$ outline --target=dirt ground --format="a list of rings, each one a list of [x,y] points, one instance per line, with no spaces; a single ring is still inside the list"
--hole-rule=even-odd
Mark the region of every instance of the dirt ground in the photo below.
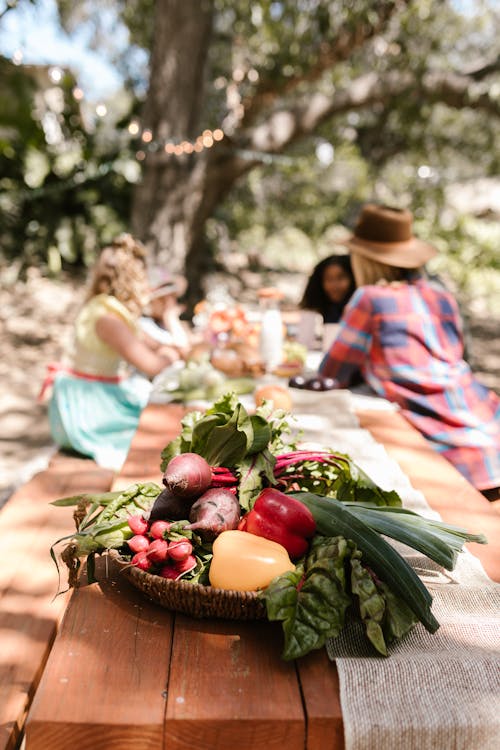
[[[54,449],[49,432],[45,405],[37,403],[37,396],[44,378],[46,366],[49,362],[57,361],[70,338],[73,319],[81,301],[82,287],[70,282],[59,282],[43,278],[34,270],[26,283],[2,284],[0,295],[0,507],[18,485],[26,481],[31,475],[45,466]],[[500,320],[476,316],[469,319],[469,359],[480,381],[500,394]]]

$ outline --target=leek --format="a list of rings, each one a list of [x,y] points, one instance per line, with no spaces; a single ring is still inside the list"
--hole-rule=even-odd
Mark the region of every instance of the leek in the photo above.
[[[459,553],[466,542],[487,543],[486,537],[482,534],[472,534],[461,528],[437,520],[427,519],[412,511],[401,508],[378,507],[372,504],[346,503],[350,512],[379,533],[405,544],[422,553],[435,562],[448,570],[453,570]]]

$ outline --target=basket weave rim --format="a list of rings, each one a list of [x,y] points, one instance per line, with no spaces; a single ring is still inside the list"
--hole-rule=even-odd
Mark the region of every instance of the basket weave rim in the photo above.
[[[126,569],[138,581],[147,581],[154,580],[155,584],[162,587],[165,591],[168,590],[172,592],[198,592],[208,598],[212,597],[217,601],[233,599],[237,598],[242,601],[255,602],[261,600],[256,591],[244,591],[223,589],[196,583],[191,583],[187,581],[167,579],[144,571],[123,558],[118,551],[114,549],[109,549],[108,553],[120,566],[122,570]]]

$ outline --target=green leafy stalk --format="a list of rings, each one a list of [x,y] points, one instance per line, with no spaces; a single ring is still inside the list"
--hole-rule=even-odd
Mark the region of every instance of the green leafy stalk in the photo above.
[[[357,503],[345,503],[351,513],[378,532],[407,545],[419,551],[446,569],[452,570],[456,563],[457,556],[466,542],[487,543],[486,537],[481,534],[470,534],[464,529],[439,521],[427,519],[412,511],[401,508],[394,508],[376,507],[372,505],[361,505]]]
[[[387,656],[387,649],[384,637],[383,624],[385,613],[385,601],[368,570],[362,566],[359,553],[350,558],[351,572],[351,591],[358,597],[360,614],[365,627],[367,637],[380,654]]]
[[[121,494],[118,490],[113,492],[109,492],[97,494],[83,494],[61,498],[51,502],[50,504],[59,507],[64,507],[77,506],[83,504],[93,503],[104,507]]]
[[[295,497],[305,504],[311,511],[315,519],[319,533],[326,536],[341,535],[354,541],[367,564],[381,579],[385,581],[396,595],[401,598],[430,632],[435,632],[440,625],[430,611],[432,598],[429,592],[413,570],[399,553],[374,530],[358,518],[342,503],[332,498],[320,497],[311,493],[292,493]]]
[[[265,449],[255,454],[245,457],[240,463],[236,470],[239,477],[238,496],[240,505],[246,512],[251,508],[263,486],[263,476],[269,484],[274,484],[274,478],[273,469],[275,462],[275,457],[271,454],[269,450]]]
[[[401,506],[401,500],[397,492],[393,490],[384,490],[374,483],[368,475],[347,455],[324,450],[320,451],[310,451],[298,450],[276,456],[276,464],[275,473],[278,483],[284,486],[286,492],[288,487],[298,487],[303,491],[309,491],[321,496],[329,496],[344,501],[369,502],[379,506]]]
[[[134,484],[121,492],[113,493],[113,497],[106,497],[106,503],[100,513],[96,515],[95,510],[99,502],[100,495],[87,495],[83,497],[90,503],[92,518],[88,514],[78,528],[77,532],[57,540],[51,548],[50,553],[59,571],[55,550],[56,546],[64,541],[70,540],[62,554],[62,558],[70,570],[70,586],[76,584],[81,558],[100,553],[108,549],[116,549],[122,546],[133,534],[128,524],[128,517],[140,512],[149,510],[162,489],[159,485],[150,482]],[[92,561],[88,571],[92,571]]]

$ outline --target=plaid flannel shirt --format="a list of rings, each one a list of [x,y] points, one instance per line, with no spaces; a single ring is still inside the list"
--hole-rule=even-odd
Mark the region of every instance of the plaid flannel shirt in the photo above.
[[[406,418],[478,489],[500,486],[500,399],[477,381],[463,358],[463,343],[461,319],[456,302],[450,293],[422,277],[415,281],[384,285],[372,285],[358,288],[344,311],[338,335],[320,368],[322,374],[336,378],[342,386],[348,386],[354,374],[360,370],[367,383],[381,396],[398,404]]]

